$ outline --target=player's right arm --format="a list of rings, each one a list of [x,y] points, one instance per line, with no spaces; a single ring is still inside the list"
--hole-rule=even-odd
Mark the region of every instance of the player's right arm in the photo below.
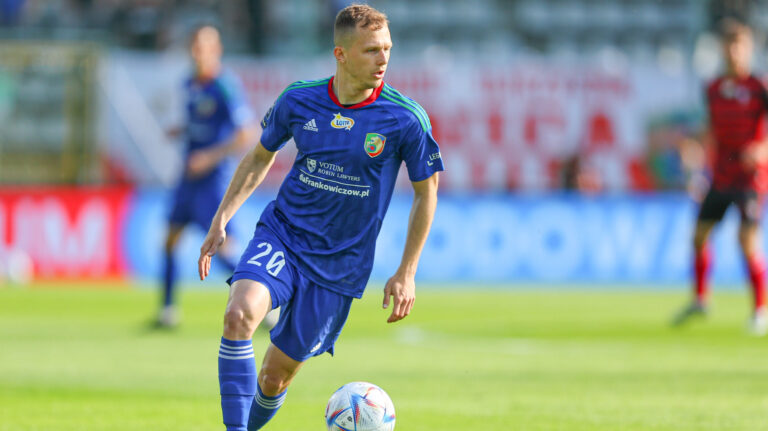
[[[268,151],[260,142],[241,160],[212,221],[209,230],[201,247],[198,267],[200,279],[204,280],[209,274],[212,256],[216,253],[226,237],[225,227],[235,213],[261,182],[262,182],[274,161],[276,152]]]
[[[261,122],[262,131],[259,143],[241,160],[213,219],[208,233],[201,248],[198,264],[200,279],[204,280],[209,274],[212,256],[216,253],[226,237],[225,227],[238,209],[263,180],[274,161],[276,153],[292,136],[292,132],[290,128],[290,109],[284,95],[290,89],[290,85],[267,112]]]

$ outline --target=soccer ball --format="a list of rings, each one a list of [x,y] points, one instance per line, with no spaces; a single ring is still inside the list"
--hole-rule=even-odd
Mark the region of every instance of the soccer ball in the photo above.
[[[393,431],[395,426],[395,412],[393,403],[385,391],[373,384],[365,382],[352,382],[341,387],[332,395],[327,405],[325,416],[328,431]]]

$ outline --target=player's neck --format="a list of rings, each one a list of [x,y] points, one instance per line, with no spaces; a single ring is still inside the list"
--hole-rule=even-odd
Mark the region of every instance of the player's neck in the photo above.
[[[734,79],[745,79],[750,76],[751,72],[749,69],[740,69],[728,68],[726,71],[726,77]]]
[[[195,79],[199,82],[204,82],[202,83],[208,82],[216,78],[219,74],[220,70],[220,66],[213,66],[202,70],[198,69],[195,73]]]
[[[362,87],[356,84],[353,79],[346,76],[338,70],[333,80],[333,90],[340,104],[345,105],[352,105],[363,101],[369,98],[375,89]]]

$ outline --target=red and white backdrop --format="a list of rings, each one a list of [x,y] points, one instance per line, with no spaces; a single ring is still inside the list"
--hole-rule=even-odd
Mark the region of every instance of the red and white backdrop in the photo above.
[[[701,84],[690,72],[668,73],[656,66],[638,64],[607,68],[591,63],[557,63],[544,58],[521,58],[513,62],[474,61],[470,63],[414,61],[401,61],[396,57],[387,74],[387,82],[420,103],[428,112],[450,173],[443,180],[444,189],[482,191],[511,190],[534,191],[560,187],[559,173],[565,160],[578,156],[582,165],[598,172],[606,190],[634,190],[646,188],[641,165],[647,150],[647,124],[650,118],[675,110],[693,110],[698,108]],[[181,120],[181,85],[189,66],[185,55],[169,56],[112,54],[107,61],[105,86],[128,86],[144,100],[151,116],[138,119],[134,124],[145,124],[147,118],[157,120],[162,127]],[[261,117],[286,86],[295,80],[323,78],[333,74],[335,66],[332,57],[301,62],[282,60],[229,59],[224,63],[241,77],[257,116]],[[280,157],[266,183],[277,187],[293,156],[290,144]],[[105,141],[113,144],[121,138],[113,134],[121,127],[105,127]],[[124,110],[121,121],[143,110],[131,108]],[[132,82],[116,79],[117,75],[128,77]],[[117,69],[128,73],[113,73]]]
[[[582,164],[599,173],[605,188],[612,190],[639,190],[648,186],[642,167],[646,152],[646,131],[649,118],[675,109],[694,110],[698,102],[697,80],[683,74],[671,75],[653,67],[638,67],[609,71],[594,66],[545,64],[534,61],[523,61],[519,63],[499,65],[480,64],[444,67],[423,64],[393,65],[388,73],[387,82],[418,102],[427,110],[450,173],[444,176],[443,185],[452,190],[546,190],[560,187],[562,163],[576,155]],[[334,71],[327,66],[287,67],[281,64],[262,64],[254,62],[237,62],[235,69],[243,79],[253,105],[260,116],[286,85],[294,80],[328,76]],[[290,157],[284,157],[276,169],[285,169],[290,162]]]

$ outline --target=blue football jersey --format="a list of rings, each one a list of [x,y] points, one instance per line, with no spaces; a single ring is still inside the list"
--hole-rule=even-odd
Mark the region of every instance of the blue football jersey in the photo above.
[[[234,74],[224,71],[215,78],[206,82],[200,82],[192,78],[185,81],[187,123],[186,136],[187,141],[185,159],[194,151],[228,143],[237,129],[254,122],[254,115],[245,99],[245,94],[240,81]],[[193,181],[206,181],[216,178],[225,181],[229,179],[229,170],[232,160],[224,159],[221,164],[204,177],[194,179]]]
[[[287,87],[266,114],[262,122],[261,144],[270,151],[277,151],[292,137],[298,149],[296,160],[283,182],[276,198],[265,209],[260,220],[280,238],[295,257],[295,264],[306,276],[319,285],[348,296],[361,297],[372,268],[376,239],[391,198],[399,168],[405,161],[410,181],[421,181],[444,169],[438,144],[433,137],[430,121],[423,108],[388,85],[383,83],[366,101],[347,107],[340,105],[332,89],[332,78],[315,81],[299,81]]]

